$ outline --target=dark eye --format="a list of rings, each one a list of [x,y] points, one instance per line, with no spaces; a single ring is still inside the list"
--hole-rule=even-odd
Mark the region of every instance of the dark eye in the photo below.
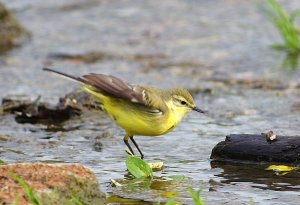
[[[181,101],[182,106],[183,105],[184,105],[188,104],[184,101]]]

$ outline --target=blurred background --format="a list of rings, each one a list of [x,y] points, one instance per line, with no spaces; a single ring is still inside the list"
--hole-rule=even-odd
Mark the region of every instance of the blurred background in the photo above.
[[[76,75],[82,75],[90,72],[111,74],[133,84],[148,84],[163,88],[178,86],[186,87],[192,92],[200,108],[210,111],[208,116],[200,116],[195,113],[190,114],[178,129],[162,138],[137,138],[150,160],[166,161],[167,167],[160,175],[183,174],[190,178],[189,184],[170,184],[158,183],[158,187],[152,187],[149,192],[125,193],[121,190],[111,190],[108,184],[110,178],[123,178],[125,173],[124,161],[126,157],[122,140],[123,132],[107,119],[105,115],[87,116],[59,125],[64,129],[57,131],[48,131],[48,125],[38,124],[17,124],[12,116],[0,116],[0,134],[9,136],[9,140],[1,143],[3,160],[9,162],[23,161],[61,163],[81,163],[93,169],[101,183],[101,189],[108,194],[156,202],[158,197],[166,198],[165,189],[180,193],[181,199],[190,204],[186,190],[187,186],[198,187],[206,183],[205,195],[211,204],[230,203],[235,200],[237,204],[247,204],[251,199],[258,204],[299,204],[299,179],[286,180],[271,174],[259,175],[253,170],[244,172],[239,167],[227,169],[223,167],[211,168],[209,158],[210,152],[214,145],[231,133],[260,133],[270,129],[281,135],[299,135],[300,91],[300,76],[297,53],[285,47],[275,46],[280,49],[273,49],[275,44],[286,44],[279,29],[274,26],[274,18],[267,10],[272,8],[270,2],[257,0],[244,1],[232,0],[172,0],[156,1],[126,0],[54,0],[50,1],[32,0],[1,0],[0,5],[0,14],[6,18],[0,18],[0,35],[2,39],[0,53],[0,98],[24,98],[34,100],[40,95],[45,102],[55,104],[60,97],[78,88],[77,84],[42,71],[45,66]],[[278,1],[289,14],[300,8],[300,0],[281,0]],[[102,140],[103,147],[100,151],[94,149],[94,143],[103,132],[108,132],[112,137]],[[295,16],[294,25],[298,30],[299,20]],[[5,13],[3,5],[12,13]],[[254,179],[258,175],[262,177],[258,180]],[[276,190],[284,191],[277,194]]]
[[[82,1],[78,0],[62,1],[16,0],[12,1],[2,1],[15,15],[20,24],[26,29],[30,36],[24,39],[17,48],[4,51],[1,57],[1,80],[0,97],[10,94],[26,94],[32,96],[41,95],[45,97],[58,96],[73,89],[76,85],[54,78],[40,70],[44,65],[80,75],[88,72],[111,73],[133,83],[147,83],[164,87],[177,85],[192,88],[203,88],[210,87],[211,81],[223,82],[229,79],[264,79],[268,81],[279,81],[287,86],[298,83],[299,71],[292,71],[280,68],[286,54],[282,52],[277,52],[270,49],[271,45],[282,41],[278,32],[261,7],[268,3],[259,1],[241,2],[232,0],[224,1],[144,1],[102,1],[94,0]],[[285,9],[290,10],[299,8],[298,1],[281,1]]]

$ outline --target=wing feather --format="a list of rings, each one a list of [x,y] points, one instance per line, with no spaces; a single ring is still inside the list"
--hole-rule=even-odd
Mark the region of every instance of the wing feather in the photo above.
[[[83,78],[85,79],[85,83],[97,89],[101,92],[105,92],[103,93],[106,94],[119,98],[125,99],[134,102],[143,104],[142,96],[140,94],[133,91],[133,87],[129,84],[124,82],[118,78],[117,78],[113,76],[101,74],[97,74],[91,73],[92,74],[84,75]]]
[[[124,99],[135,103],[141,104],[147,107],[157,111],[166,112],[167,108],[166,104],[163,99],[162,91],[156,88],[146,86],[132,85],[123,81],[116,77],[109,75],[91,73],[83,76],[85,83],[94,87],[96,92],[99,91],[111,96]]]
[[[90,86],[89,89],[91,89],[95,92],[101,93],[106,95],[127,100],[133,103],[137,103],[151,109],[148,111],[151,113],[155,113],[159,114],[163,113],[168,112],[168,108],[165,102],[168,98],[168,94],[161,90],[153,87],[147,86],[132,85],[123,81],[116,77],[109,75],[91,73],[83,76],[84,77],[78,77],[74,76],[58,71],[48,68],[43,68],[43,70],[55,73],[68,78],[79,82],[82,84]]]

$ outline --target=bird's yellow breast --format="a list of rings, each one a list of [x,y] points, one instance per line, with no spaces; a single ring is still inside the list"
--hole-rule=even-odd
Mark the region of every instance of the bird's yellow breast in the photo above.
[[[109,97],[93,91],[87,88],[83,88],[87,91],[95,96],[100,100],[103,105],[103,108],[116,123],[117,125],[121,127],[125,130],[127,134],[131,135],[135,135],[156,136],[162,135],[174,129],[180,122],[184,116],[188,112],[183,109],[179,109],[170,101],[165,103],[168,107],[168,112],[163,113],[158,111],[156,112],[149,108],[142,105],[125,100],[112,97]]]
[[[118,125],[124,129],[128,134],[133,135],[158,136],[166,133],[170,131],[175,128],[177,124],[173,117],[169,114],[160,112],[154,113],[149,112],[150,109],[142,105],[138,105],[127,101],[119,100],[112,100],[103,107],[111,117],[116,123]]]

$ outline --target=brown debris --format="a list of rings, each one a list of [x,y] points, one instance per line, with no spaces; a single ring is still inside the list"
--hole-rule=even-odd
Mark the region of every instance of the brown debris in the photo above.
[[[265,137],[268,142],[271,142],[276,140],[276,135],[274,131],[271,130],[265,133],[261,133],[261,135]]]
[[[168,57],[167,55],[163,54],[135,54],[121,55],[111,54],[99,51],[92,51],[82,54],[69,54],[59,53],[51,54],[49,57],[53,59],[68,61],[74,63],[95,63],[99,61],[115,59],[119,60],[134,61],[142,64],[146,68],[170,68],[174,67],[187,68],[198,68],[206,66],[203,63],[186,61],[180,61],[176,62]]]
[[[99,109],[99,105],[96,100],[86,93],[82,92],[72,92],[59,100],[59,101],[54,107],[46,103],[40,102],[41,97],[38,97],[35,101],[23,100],[16,100],[5,98],[2,101],[2,105],[0,108],[3,113],[12,113],[17,114],[15,118],[17,122],[22,123],[56,123],[60,123],[71,118],[72,117],[81,114],[82,110],[87,109]]]
[[[299,113],[300,111],[300,102],[295,102],[292,106],[291,110],[293,111],[291,112],[295,112]]]
[[[284,84],[280,81],[279,80],[267,79],[225,79],[215,78],[211,78],[206,80],[210,81],[222,83],[226,85],[232,86],[236,85],[247,88],[252,89],[272,90],[283,90],[288,88],[288,86]]]
[[[84,54],[71,54],[57,53],[49,55],[50,58],[61,60],[69,61],[75,63],[95,63],[102,60],[107,59],[111,59],[115,58],[114,56],[103,52],[95,52],[94,51]]]
[[[2,104],[2,108],[3,112],[15,113],[16,114],[15,118],[17,122],[22,123],[42,123],[61,122],[66,120],[75,115],[81,114],[78,108],[74,107],[70,104],[68,100],[62,100],[55,106],[51,106],[46,103],[39,102],[40,98],[39,96],[34,102],[19,100],[3,99]]]
[[[152,61],[156,59],[164,59],[168,57],[162,54],[139,54],[125,55],[121,55],[111,54],[99,51],[92,51],[82,54],[70,54],[58,53],[52,54],[48,57],[55,59],[69,61],[75,63],[95,63],[99,61],[106,60],[116,59],[133,61],[144,62]]]

